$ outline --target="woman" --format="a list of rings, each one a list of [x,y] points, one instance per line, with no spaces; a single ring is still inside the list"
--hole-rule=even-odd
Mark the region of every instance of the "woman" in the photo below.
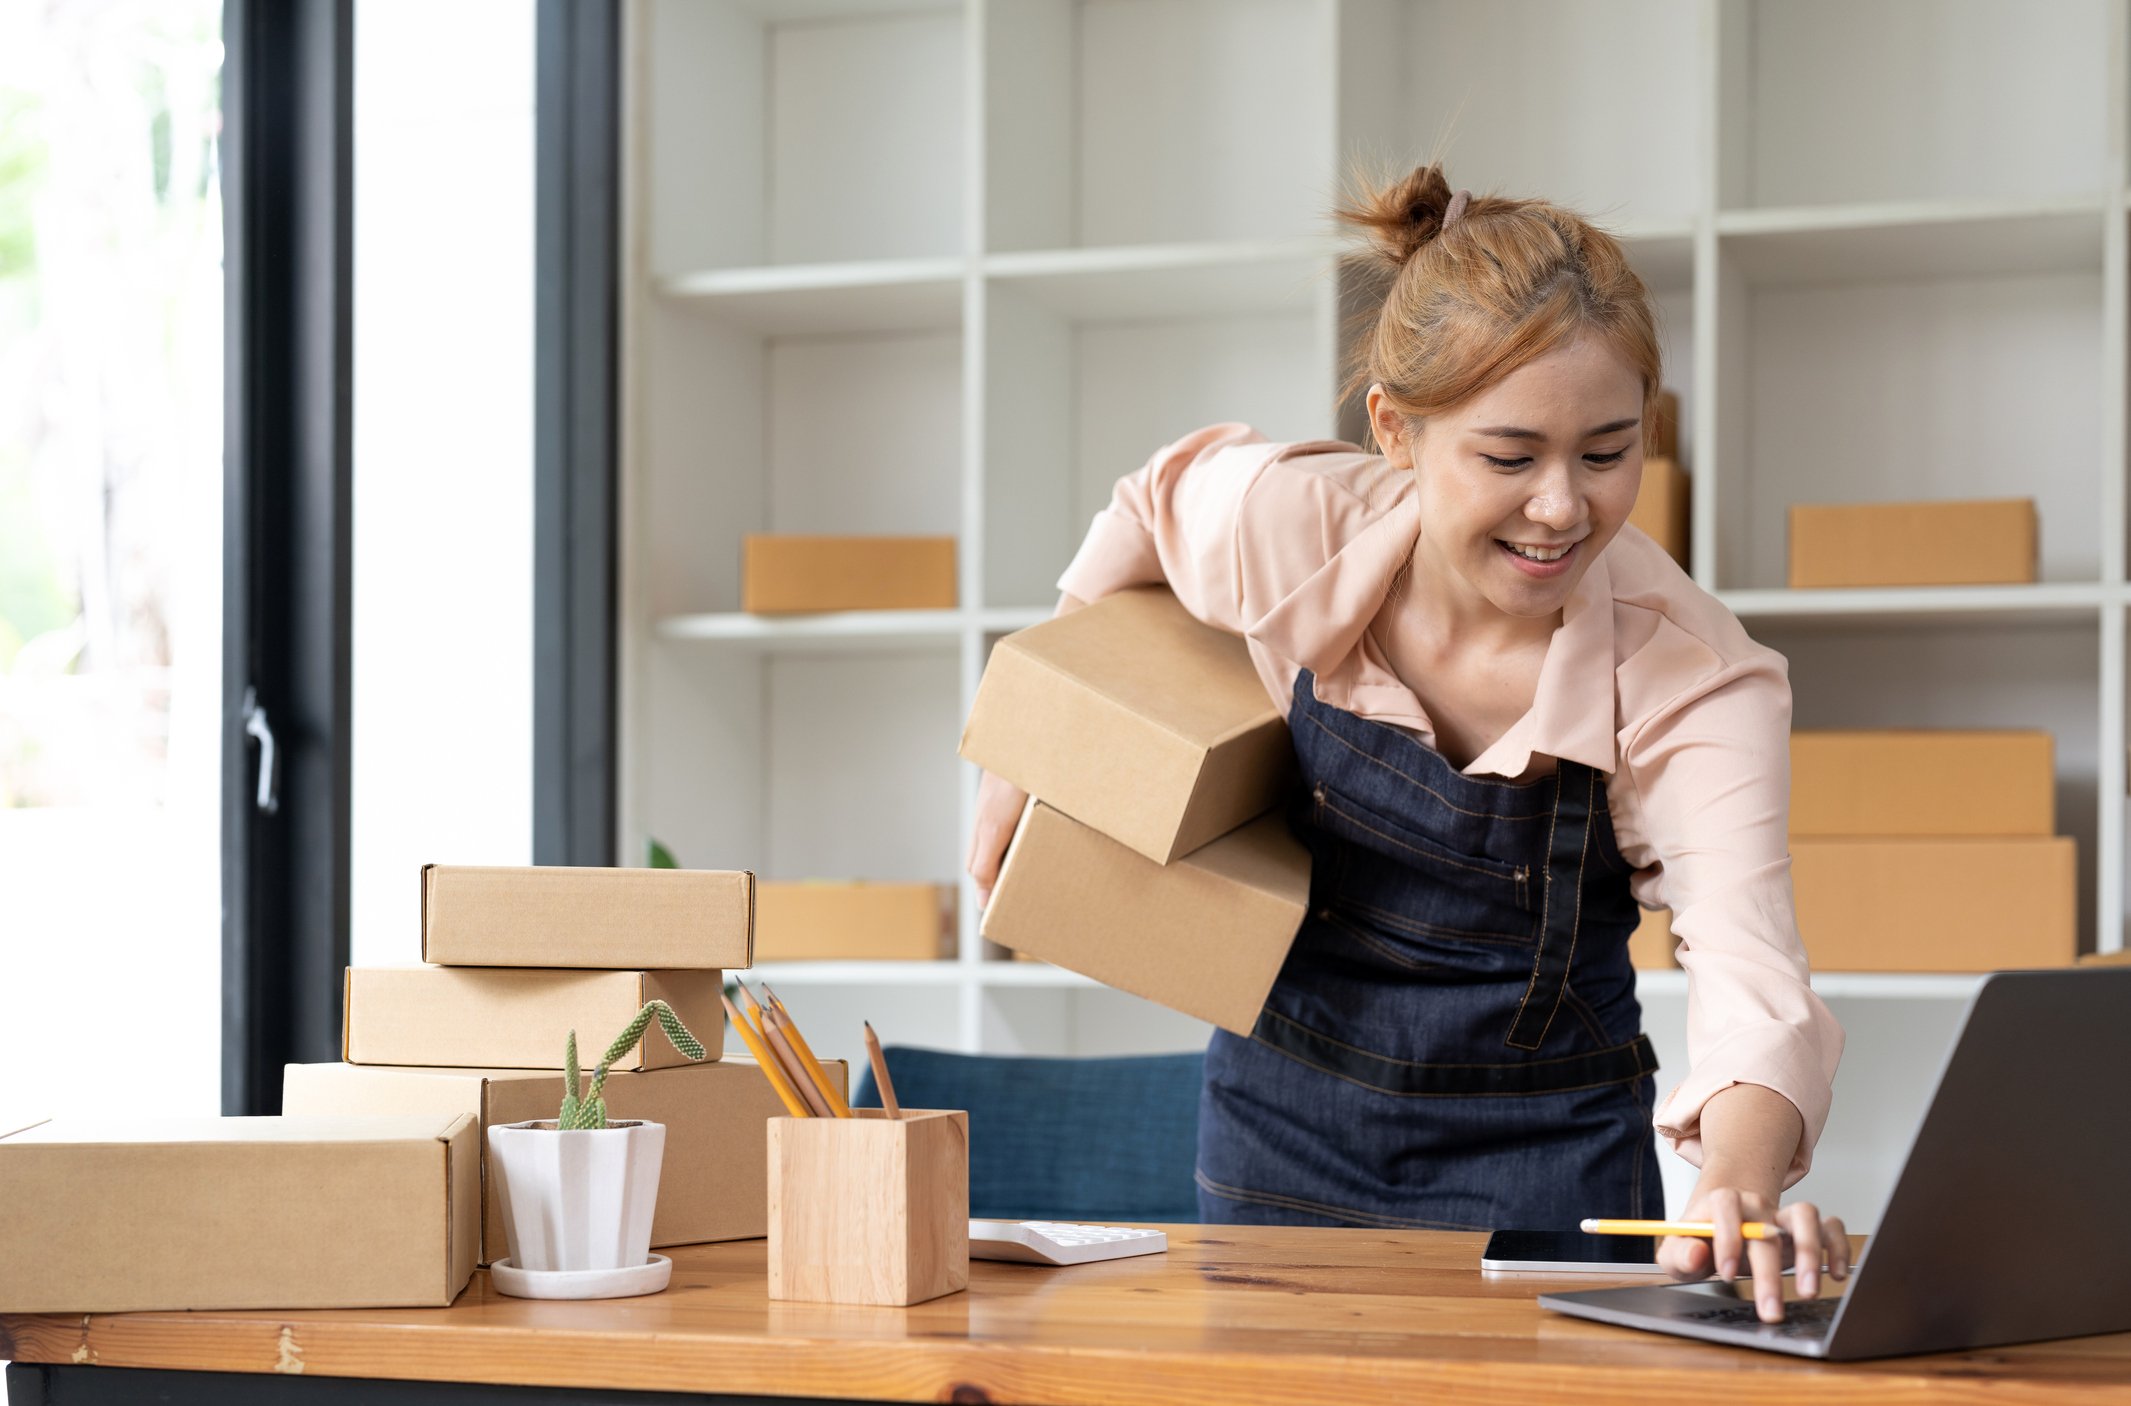
[[[1701,1172],[1683,1215],[1716,1222],[1715,1239],[1666,1238],[1659,1261],[1675,1278],[1736,1277],[1744,1250],[1763,1320],[1781,1320],[1781,1244],[1741,1241],[1742,1220],[1776,1220],[1792,1232],[1801,1294],[1849,1267],[1841,1222],[1778,1196],[1805,1173],[1827,1114],[1843,1034],[1811,987],[1791,903],[1787,841],[1789,692],[1786,665],[1626,520],[1636,497],[1661,360],[1646,292],[1612,237],[1547,202],[1456,196],[1433,164],[1337,212],[1367,233],[1389,292],[1353,368],[1380,455],[1340,442],[1273,444],[1243,424],[1214,425],[1183,437],[1122,481],[1060,582],[1063,610],[1128,586],[1165,582],[1199,620],[1245,636],[1254,663],[1286,714],[1306,783],[1289,821],[1313,852],[1312,906],[1251,1039],[1216,1031],[1207,1052],[1197,1173],[1204,1221],[1454,1228],[1571,1228],[1582,1216],[1662,1217],[1654,1129]],[[1638,903],[1670,908],[1689,985],[1690,1072],[1660,1106],[1626,950]],[[968,867],[986,898],[1024,796],[993,775],[983,781]]]

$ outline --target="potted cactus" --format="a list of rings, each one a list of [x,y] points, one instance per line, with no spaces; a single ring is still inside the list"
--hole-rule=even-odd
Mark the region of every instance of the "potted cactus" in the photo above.
[[[492,1126],[488,1132],[489,1167],[501,1199],[510,1257],[491,1265],[491,1281],[502,1292],[529,1297],[564,1298],[615,1297],[657,1292],[669,1282],[671,1262],[648,1251],[665,1135],[663,1124],[634,1120],[608,1121],[603,1094],[610,1066],[635,1047],[654,1021],[679,1051],[693,1061],[707,1057],[703,1046],[663,1000],[647,1002],[599,1060],[588,1089],[583,1087],[574,1029],[566,1040],[563,1099],[556,1119]]]

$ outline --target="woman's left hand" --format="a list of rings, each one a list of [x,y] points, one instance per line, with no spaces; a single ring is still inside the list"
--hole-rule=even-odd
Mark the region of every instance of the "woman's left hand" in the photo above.
[[[1780,1323],[1784,1317],[1783,1268],[1795,1262],[1799,1297],[1818,1297],[1822,1265],[1835,1280],[1846,1279],[1850,1265],[1850,1244],[1840,1218],[1822,1218],[1816,1206],[1802,1201],[1778,1208],[1773,1196],[1721,1182],[1699,1184],[1678,1219],[1713,1223],[1715,1237],[1668,1236],[1660,1239],[1658,1264],[1678,1280],[1700,1280],[1714,1273],[1730,1281],[1738,1278],[1742,1266],[1750,1271],[1760,1320]],[[1749,1221],[1773,1222],[1789,1232],[1789,1240],[1744,1240],[1740,1226]]]

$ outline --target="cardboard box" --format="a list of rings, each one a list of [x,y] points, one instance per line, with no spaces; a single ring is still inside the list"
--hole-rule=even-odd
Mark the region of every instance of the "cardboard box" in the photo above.
[[[962,737],[960,754],[1062,812],[1159,863],[1172,862],[1275,806],[1295,766],[1284,718],[1251,664],[1244,640],[1198,622],[1165,587],[1124,591],[1008,636],[993,649]]]
[[[1794,588],[2033,583],[2037,578],[2038,530],[2035,500],[2022,499],[1841,505],[1793,505],[1790,510],[1789,585]]]
[[[360,1064],[561,1070],[568,1032],[576,1030],[581,1064],[589,1069],[649,999],[664,999],[715,1060],[721,1056],[724,1030],[721,970],[605,971],[424,966],[348,968],[344,992],[344,1060]],[[616,1069],[664,1068],[690,1063],[654,1024]]]
[[[1030,804],[1011,842],[982,924],[985,937],[1242,1035],[1249,1035],[1308,907],[1310,856],[1278,814],[1267,815],[1169,865],[1160,865],[1039,801]]]
[[[751,965],[755,883],[751,872],[639,868],[430,866],[422,869],[422,959],[440,965],[648,970],[745,968]]]
[[[2131,948],[2126,948],[2115,952],[2086,954],[2078,958],[2077,965],[2084,966],[2131,966]]]
[[[653,1247],[758,1237],[767,1234],[766,1124],[785,1110],[757,1065],[745,1055],[658,1071],[610,1072],[604,1093],[610,1119],[637,1119],[664,1124],[666,1137],[651,1243]],[[412,1068],[339,1064],[288,1064],[282,1105],[286,1114],[311,1116],[395,1113],[470,1114],[480,1124],[481,1264],[508,1254],[500,1197],[490,1182],[486,1153],[489,1126],[556,1117],[563,1090],[561,1076],[548,1071]],[[842,1060],[823,1060],[823,1067],[848,1092],[848,1069]]]
[[[375,1118],[63,1119],[0,1132],[0,1313],[209,1309],[283,1309],[448,1305],[469,1280],[479,1243],[479,1129],[470,1117],[438,1113]]]
[[[1678,968],[1675,952],[1677,940],[1671,929],[1669,910],[1642,910],[1640,923],[1628,940],[1628,950],[1631,967],[1641,970],[1669,970]]]
[[[1790,834],[1807,837],[2047,836],[2054,832],[2053,736],[2045,730],[1943,731],[1799,731],[1792,733]]]
[[[1657,541],[1682,568],[1691,571],[1689,548],[1689,479],[1677,462],[1668,458],[1645,458],[1637,500],[1630,514],[1629,522]]]
[[[2069,837],[1921,839],[1798,839],[1791,844],[1798,925],[1814,970],[1965,972],[2071,965],[2077,951],[2075,842]]]
[[[903,1307],[960,1291],[969,1281],[969,1129],[966,1111],[905,1109],[897,1119],[869,1107],[850,1119],[780,1117],[769,1120],[769,1195],[768,1296],[772,1299]]]
[[[743,542],[743,609],[757,614],[879,609],[954,609],[957,605],[957,545],[954,537],[814,536],[748,533]]]
[[[889,960],[951,960],[956,954],[957,889],[952,885],[817,881],[759,883],[757,957],[762,961],[832,959]]]

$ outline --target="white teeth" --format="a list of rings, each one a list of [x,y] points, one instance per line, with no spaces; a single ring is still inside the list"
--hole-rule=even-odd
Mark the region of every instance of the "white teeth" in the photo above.
[[[1552,549],[1532,548],[1513,543],[1503,542],[1511,551],[1530,560],[1541,562],[1549,562],[1557,560],[1567,553],[1574,544]]]

